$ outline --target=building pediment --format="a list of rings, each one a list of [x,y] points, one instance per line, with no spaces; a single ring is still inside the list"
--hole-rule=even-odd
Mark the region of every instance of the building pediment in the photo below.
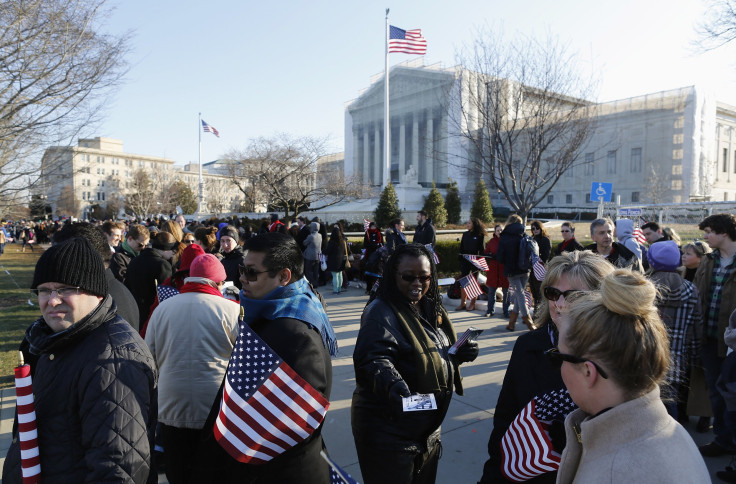
[[[390,70],[390,102],[399,101],[408,97],[422,95],[428,93],[435,97],[443,90],[447,90],[450,83],[454,81],[455,75],[453,71],[410,68],[400,66],[396,66]],[[360,96],[349,105],[347,109],[351,112],[384,104],[384,81],[382,77],[377,80]]]

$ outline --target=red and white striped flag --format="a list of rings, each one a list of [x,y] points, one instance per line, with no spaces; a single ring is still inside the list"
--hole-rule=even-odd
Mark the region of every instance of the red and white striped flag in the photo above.
[[[214,427],[214,434],[218,443],[234,458],[242,463],[261,464],[267,462],[308,438],[322,424],[329,404],[328,400],[301,377],[287,364],[257,335],[245,324],[241,324],[241,329],[228,366],[220,408]]]
[[[215,128],[207,123],[203,120],[201,121],[203,129],[204,132],[208,132],[213,134],[217,137],[219,138],[219,131]]]
[[[465,291],[468,298],[476,298],[483,293],[475,278],[472,273],[460,279],[460,283],[462,287]]]
[[[18,427],[21,455],[21,465],[23,484],[34,484],[40,482],[41,476],[40,456],[39,451],[36,418],[30,366],[23,363],[23,354],[19,351],[19,366],[15,368],[16,405],[18,417]]]
[[[433,260],[435,264],[436,265],[440,263],[440,260],[433,247],[432,244],[425,244],[425,246],[429,251],[432,254]]]
[[[481,270],[486,271],[490,270],[484,257],[480,256],[463,254],[463,257],[470,262],[476,267]]]
[[[367,231],[369,229],[371,221],[364,219],[363,223],[364,229],[364,231]]]
[[[643,233],[641,229],[637,227],[638,228],[635,228],[632,234],[632,235],[638,243],[643,245],[647,242],[646,238]]]
[[[535,278],[539,281],[543,281],[546,274],[546,269],[544,265],[541,260],[542,259],[537,258],[532,267]]]
[[[426,54],[427,44],[426,39],[422,36],[421,29],[404,30],[394,26],[390,26],[389,30],[388,53],[401,53],[422,55]]]
[[[560,425],[571,411],[577,408],[566,389],[560,389],[535,398],[531,401],[527,405],[513,421],[504,435],[501,442],[502,458],[502,472],[510,480],[517,482],[525,481],[545,473],[555,471],[559,468],[561,453],[556,450],[552,444],[549,431],[551,423],[556,420]]]

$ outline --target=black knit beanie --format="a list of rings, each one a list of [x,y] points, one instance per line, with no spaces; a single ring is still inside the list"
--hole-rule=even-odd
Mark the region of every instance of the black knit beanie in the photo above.
[[[105,275],[105,268],[101,256],[86,239],[77,237],[51,247],[42,254],[36,265],[31,289],[35,289],[41,284],[51,282],[66,284],[72,286],[79,287],[86,292],[98,296],[105,297],[108,293],[108,287]]]

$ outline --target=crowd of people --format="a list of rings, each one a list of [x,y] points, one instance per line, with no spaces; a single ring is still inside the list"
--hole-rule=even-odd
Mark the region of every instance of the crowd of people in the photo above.
[[[165,470],[169,482],[230,482],[329,483],[331,469],[319,453],[330,448],[321,435],[324,413],[310,412],[308,429],[264,423],[261,412],[276,412],[260,396],[261,380],[250,376],[250,351],[271,352],[278,365],[312,401],[329,402],[337,340],[317,288],[325,285],[340,295],[348,278],[363,278],[369,298],[361,317],[353,357],[356,384],[351,407],[351,426],[364,483],[434,483],[442,451],[441,428],[453,394],[464,395],[460,367],[474,361],[481,351],[477,341],[458,337],[438,283],[435,230],[426,212],[420,211],[411,243],[403,219],[392,220],[385,232],[373,222],[366,224],[362,254],[353,254],[341,224],[302,217],[288,225],[275,214],[257,230],[237,219],[200,224],[188,223],[183,217],[140,223],[65,223],[42,228],[53,244],[39,257],[31,285],[43,315],[29,326],[20,348],[33,371],[41,467],[48,482],[155,482],[157,471]],[[459,244],[459,277],[483,276],[488,299],[485,317],[495,316],[498,301],[510,332],[520,318],[529,330],[516,339],[496,405],[481,482],[648,482],[653,472],[663,481],[708,482],[703,458],[736,453],[735,373],[736,325],[736,216],[716,213],[698,224],[704,240],[680,245],[676,234],[651,222],[640,227],[647,244],[637,241],[633,221],[598,219],[589,224],[592,243],[584,247],[575,237],[575,223],[561,224],[562,241],[554,247],[543,221],[531,220],[529,236],[519,215],[494,225],[491,237],[480,219],[469,218]],[[3,482],[22,482],[20,442],[16,437],[10,447],[3,472]],[[531,437],[518,429],[529,408],[536,409],[545,446],[523,445]],[[681,424],[699,416],[698,431],[713,429],[714,441],[697,448]],[[479,295],[461,290],[458,311],[475,311]],[[288,407],[277,420],[299,421]],[[726,469],[718,476],[736,483],[736,473]],[[2,229],[0,240],[23,240]],[[524,462],[544,462],[544,466],[525,466]],[[429,410],[410,411],[413,404]]]

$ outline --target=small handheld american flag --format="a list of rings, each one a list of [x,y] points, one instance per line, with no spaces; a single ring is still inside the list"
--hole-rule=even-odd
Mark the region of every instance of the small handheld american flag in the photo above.
[[[485,257],[481,256],[463,254],[463,257],[479,269],[485,271],[489,270]]]
[[[460,283],[462,287],[465,291],[468,298],[476,298],[483,293],[475,278],[472,273],[460,279]]]
[[[363,223],[364,231],[367,231],[369,229],[370,225],[371,222],[369,220],[365,219],[364,219]]]
[[[556,471],[559,467],[561,454],[552,445],[549,431],[551,423],[556,420],[563,421],[568,414],[577,407],[572,400],[567,390],[563,388],[532,399],[513,421],[504,435],[501,442],[501,448],[503,456],[502,472],[509,479],[516,482],[522,482],[548,472]]]
[[[19,352],[19,364],[15,369],[16,405],[18,417],[18,426],[21,454],[21,463],[23,484],[34,484],[40,482],[41,476],[40,456],[39,451],[36,418],[30,366],[24,363],[22,352]]]

